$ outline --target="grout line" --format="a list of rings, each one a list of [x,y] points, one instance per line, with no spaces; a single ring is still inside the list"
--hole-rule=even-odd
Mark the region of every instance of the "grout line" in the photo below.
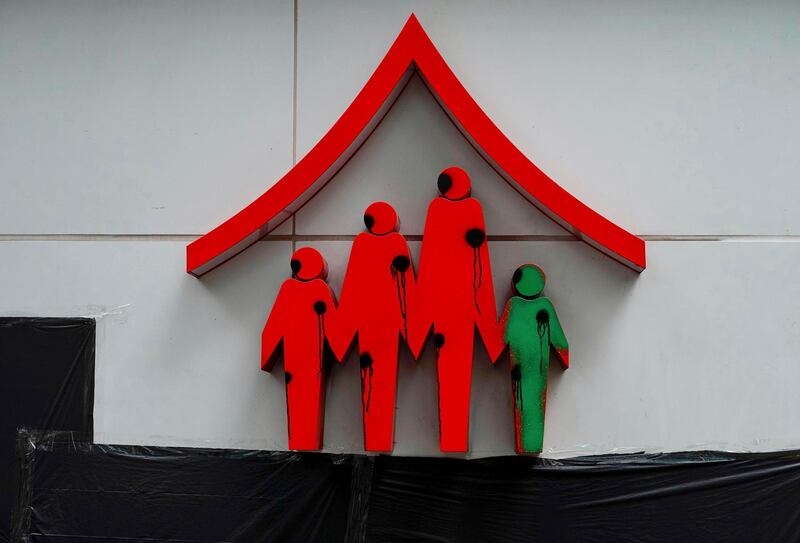
[[[294,167],[297,162],[297,107],[298,53],[298,4],[299,0],[294,0],[294,23],[293,46],[293,95],[292,106],[293,110],[292,135],[292,161]],[[296,252],[296,239],[293,238],[296,234],[296,213],[293,213],[291,218],[292,220],[292,252]]]
[[[199,238],[203,234],[0,234],[0,242],[29,241],[175,241],[188,242]],[[680,242],[734,241],[739,242],[757,241],[764,242],[800,242],[800,235],[640,235],[640,237],[646,241],[667,242],[673,241]],[[292,234],[269,234],[258,241],[290,241],[294,242],[319,241],[353,241],[357,234],[297,234],[293,223]],[[565,234],[561,235],[487,235],[489,241],[511,242],[516,241],[547,241],[576,242],[581,240],[575,236]],[[404,235],[408,241],[422,241],[422,235]]]

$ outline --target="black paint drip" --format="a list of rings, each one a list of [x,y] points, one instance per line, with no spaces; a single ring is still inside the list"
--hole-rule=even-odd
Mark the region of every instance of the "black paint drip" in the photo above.
[[[289,409],[288,390],[288,386],[292,379],[292,374],[285,370],[285,383],[287,392],[286,395],[286,401],[287,407],[286,411],[287,415],[287,430],[289,439],[291,439],[291,417],[290,419],[291,410]]]
[[[523,388],[521,385],[521,366],[518,364],[514,364],[511,370],[512,388],[512,392],[519,410],[522,411],[523,409]]]
[[[438,367],[440,351],[445,342],[445,338],[443,334],[439,333],[434,333],[435,358]],[[439,374],[440,370],[437,366],[437,395],[438,417],[439,431],[441,436],[441,395],[440,390],[441,388]]]
[[[445,338],[443,334],[439,333],[434,333],[434,337],[435,357],[438,363],[441,348],[445,343]]]
[[[443,173],[438,176],[437,182],[437,186],[440,192],[443,196],[449,191],[452,186],[452,180],[449,174]]]
[[[537,330],[540,340],[540,365],[539,363],[540,376],[543,372],[543,368],[545,357],[546,355],[549,359],[551,341],[550,338],[549,313],[546,310],[542,309],[536,313],[537,326]],[[545,349],[541,347],[542,340],[546,334],[547,336],[547,344]]]
[[[482,285],[482,261],[480,257],[480,248],[485,240],[485,232],[478,228],[474,228],[467,231],[465,238],[467,242],[473,249],[473,286],[474,300],[477,312],[480,314],[480,309],[478,299],[478,292]]]
[[[407,316],[406,277],[406,273],[410,266],[410,259],[404,255],[397,255],[392,261],[390,268],[391,274],[396,284],[398,300],[403,321],[405,337],[408,341]]]
[[[296,259],[292,259],[290,263],[290,265],[292,273],[292,278],[296,278],[302,266],[302,264],[300,260]]]
[[[373,359],[369,353],[362,353],[360,357],[361,385],[362,401],[365,407],[365,411],[368,412],[370,404],[371,396],[373,369]],[[363,399],[366,391],[366,400]]]
[[[364,217],[364,222],[366,227],[370,232],[374,225],[375,221],[373,217],[369,214],[365,214]]]
[[[314,311],[317,315],[318,321],[318,337],[319,359],[319,373],[321,373],[323,368],[325,333],[325,327],[324,316],[327,308],[324,301],[316,301],[313,306]]]

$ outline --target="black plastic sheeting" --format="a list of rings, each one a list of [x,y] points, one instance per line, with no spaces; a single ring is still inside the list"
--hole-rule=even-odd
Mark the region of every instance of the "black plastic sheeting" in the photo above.
[[[17,445],[24,479],[15,518],[15,541],[75,543],[105,541],[240,542],[342,542],[346,534],[355,457],[316,454],[102,445],[80,442],[68,433],[43,433],[22,431]]]
[[[75,543],[133,541],[199,543],[244,542],[553,542],[771,542],[800,541],[800,452],[737,454],[706,452],[603,456],[564,460],[510,457],[477,460],[317,454],[102,445],[92,443],[92,423],[95,325],[91,319],[0,319],[0,541],[11,541]],[[15,503],[13,523],[9,523],[11,504]],[[42,429],[17,431],[22,426]]]
[[[58,430],[73,430],[80,439],[91,440],[93,423],[95,331],[95,320],[86,318],[0,318],[0,543],[9,541],[12,510],[16,495],[17,475],[15,448],[18,428],[25,426]]]
[[[408,458],[379,458],[376,462],[367,520],[367,540],[399,542],[619,542],[784,542],[800,540],[800,452],[759,455],[729,455],[717,453],[698,453],[593,457],[564,461],[552,461],[513,457],[466,461]]]
[[[258,452],[83,444],[65,433],[22,433],[18,443],[24,482],[16,524],[18,541],[71,543],[105,541],[252,542],[556,542],[779,542],[800,540],[800,452],[747,455],[696,453],[592,457],[563,461],[510,457],[475,460]]]

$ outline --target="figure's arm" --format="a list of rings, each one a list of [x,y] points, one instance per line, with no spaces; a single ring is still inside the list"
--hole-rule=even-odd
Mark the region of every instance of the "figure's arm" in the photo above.
[[[357,316],[353,303],[353,289],[357,287],[346,276],[339,303],[337,305],[334,293],[330,290],[330,309],[326,315],[325,326],[326,339],[339,363],[343,364],[346,360],[353,344],[357,325]]]
[[[425,295],[425,289],[424,285],[414,281],[413,292],[408,298],[407,312],[408,330],[408,337],[406,340],[409,347],[415,360],[419,360],[424,346],[433,325],[433,312],[429,302],[430,298]]]
[[[487,244],[485,242],[480,250],[480,257],[483,268],[483,279],[480,284],[478,292],[478,298],[481,310],[476,315],[476,325],[487,351],[491,363],[495,364],[504,350],[506,345],[501,322],[498,323],[495,297]]]
[[[549,299],[543,298],[543,300],[546,304],[550,319],[549,323],[550,331],[550,342],[552,350],[558,359],[563,369],[569,368],[569,348],[566,336],[557,315],[553,305]]]
[[[488,302],[476,319],[476,325],[485,346],[490,359],[491,363],[495,364],[506,347],[502,324],[496,318],[495,306],[491,305],[492,311],[488,310]],[[492,305],[494,302],[493,295],[492,297]]]
[[[285,300],[286,296],[286,282],[279,291],[279,292],[262,332],[261,343],[261,369],[265,371],[271,372],[278,359],[282,357],[283,351],[283,347],[284,327],[291,324],[286,322],[287,313]]]

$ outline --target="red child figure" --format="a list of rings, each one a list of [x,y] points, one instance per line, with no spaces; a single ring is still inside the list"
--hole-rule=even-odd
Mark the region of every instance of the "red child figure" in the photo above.
[[[447,452],[467,452],[474,333],[476,325],[493,364],[505,347],[498,319],[482,209],[480,203],[470,196],[470,179],[465,171],[455,166],[442,171],[438,179],[439,196],[429,206],[424,232],[414,303],[411,307],[411,350],[418,357],[432,324],[436,351],[439,398],[440,450]]]
[[[262,333],[262,346],[261,363],[263,371],[271,371],[278,358],[283,356],[285,373],[289,450],[318,450],[322,448],[325,395],[325,378],[326,370],[324,366],[326,329],[335,325],[336,310],[334,294],[326,282],[327,274],[327,265],[321,254],[311,247],[304,247],[293,253],[291,261],[292,277],[284,281]]]
[[[353,242],[337,312],[340,323],[338,334],[329,334],[331,345],[338,358],[343,361],[357,333],[361,372],[362,411],[365,445],[366,451],[391,452],[393,447],[399,337],[407,338],[407,308],[414,291],[414,275],[406,239],[398,232],[399,222],[395,210],[386,202],[374,202],[366,210],[363,218],[368,231],[359,234]]]

